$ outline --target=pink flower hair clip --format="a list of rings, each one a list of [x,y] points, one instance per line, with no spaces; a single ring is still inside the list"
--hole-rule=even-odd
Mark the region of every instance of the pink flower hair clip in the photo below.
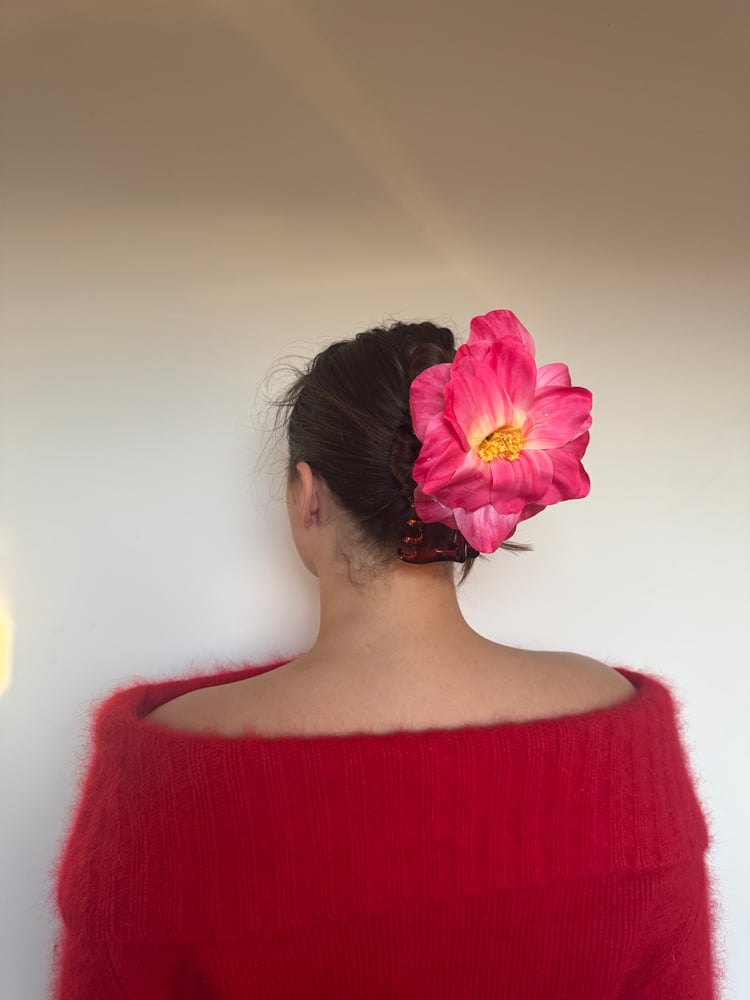
[[[561,501],[586,497],[591,483],[581,461],[589,441],[592,395],[588,389],[572,386],[568,366],[558,363],[536,367],[534,339],[510,310],[496,310],[471,320],[469,341],[458,349],[452,362],[425,368],[410,386],[410,406],[414,431],[422,446],[412,472],[415,481],[414,508],[424,524],[439,523],[455,529],[477,552],[491,553],[514,534],[518,523]]]

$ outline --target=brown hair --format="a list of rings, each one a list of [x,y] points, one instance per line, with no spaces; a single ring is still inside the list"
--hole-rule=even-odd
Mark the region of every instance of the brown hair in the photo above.
[[[363,547],[375,563],[386,564],[395,558],[409,517],[415,485],[412,470],[422,444],[413,431],[409,403],[409,391],[412,380],[427,367],[452,361],[457,350],[452,330],[430,323],[397,323],[360,332],[353,338],[332,343],[314,357],[276,403],[283,410],[289,450],[287,475],[290,482],[297,476],[296,463],[304,460],[323,478],[332,495],[349,516]],[[475,559],[466,559],[458,583],[465,581]],[[449,545],[453,530],[444,526],[445,547]],[[518,549],[527,547],[504,543],[505,548]],[[441,526],[435,525],[439,545]]]

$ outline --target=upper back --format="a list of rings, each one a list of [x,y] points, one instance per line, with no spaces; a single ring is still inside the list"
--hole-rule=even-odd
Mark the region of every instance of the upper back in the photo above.
[[[381,733],[398,729],[417,730],[518,722],[580,714],[627,701],[635,692],[627,678],[599,661],[575,653],[514,650],[515,657],[502,656],[491,648],[508,650],[489,642],[485,657],[475,663],[470,673],[457,670],[455,684],[406,683],[381,689],[347,685],[345,663],[336,671],[329,668],[325,675],[294,670],[297,660],[245,680],[189,692],[159,707],[150,715],[153,720],[177,730],[198,732],[211,730],[233,737],[249,731],[261,736]]]

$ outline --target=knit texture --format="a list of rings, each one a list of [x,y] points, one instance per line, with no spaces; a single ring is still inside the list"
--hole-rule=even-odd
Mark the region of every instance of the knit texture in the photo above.
[[[57,1000],[179,1000],[354,998],[565,1000],[707,1000],[716,996],[706,865],[707,826],[693,787],[671,691],[656,677],[619,668],[637,689],[633,698],[614,707],[556,719],[391,733],[275,737],[176,732],[143,717],[157,706],[187,691],[249,677],[281,665],[277,662],[184,679],[133,685],[108,695],[95,709],[87,764],[69,831],[54,871],[54,893],[62,918],[50,994]]]

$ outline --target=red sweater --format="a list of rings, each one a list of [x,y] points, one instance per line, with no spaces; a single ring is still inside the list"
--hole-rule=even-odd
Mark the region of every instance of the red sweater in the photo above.
[[[574,716],[530,722],[373,734],[273,737],[181,733],[142,718],[152,709],[183,692],[250,676],[281,664],[274,663],[203,676],[127,687],[108,696],[96,709],[89,762],[73,821],[54,873],[57,901],[64,921],[55,953],[53,995],[57,1000],[178,1000],[355,998],[551,1000],[707,1000],[715,997],[706,866],[707,830],[680,740],[675,706],[669,690],[654,677],[621,669],[638,691],[627,703]]]

